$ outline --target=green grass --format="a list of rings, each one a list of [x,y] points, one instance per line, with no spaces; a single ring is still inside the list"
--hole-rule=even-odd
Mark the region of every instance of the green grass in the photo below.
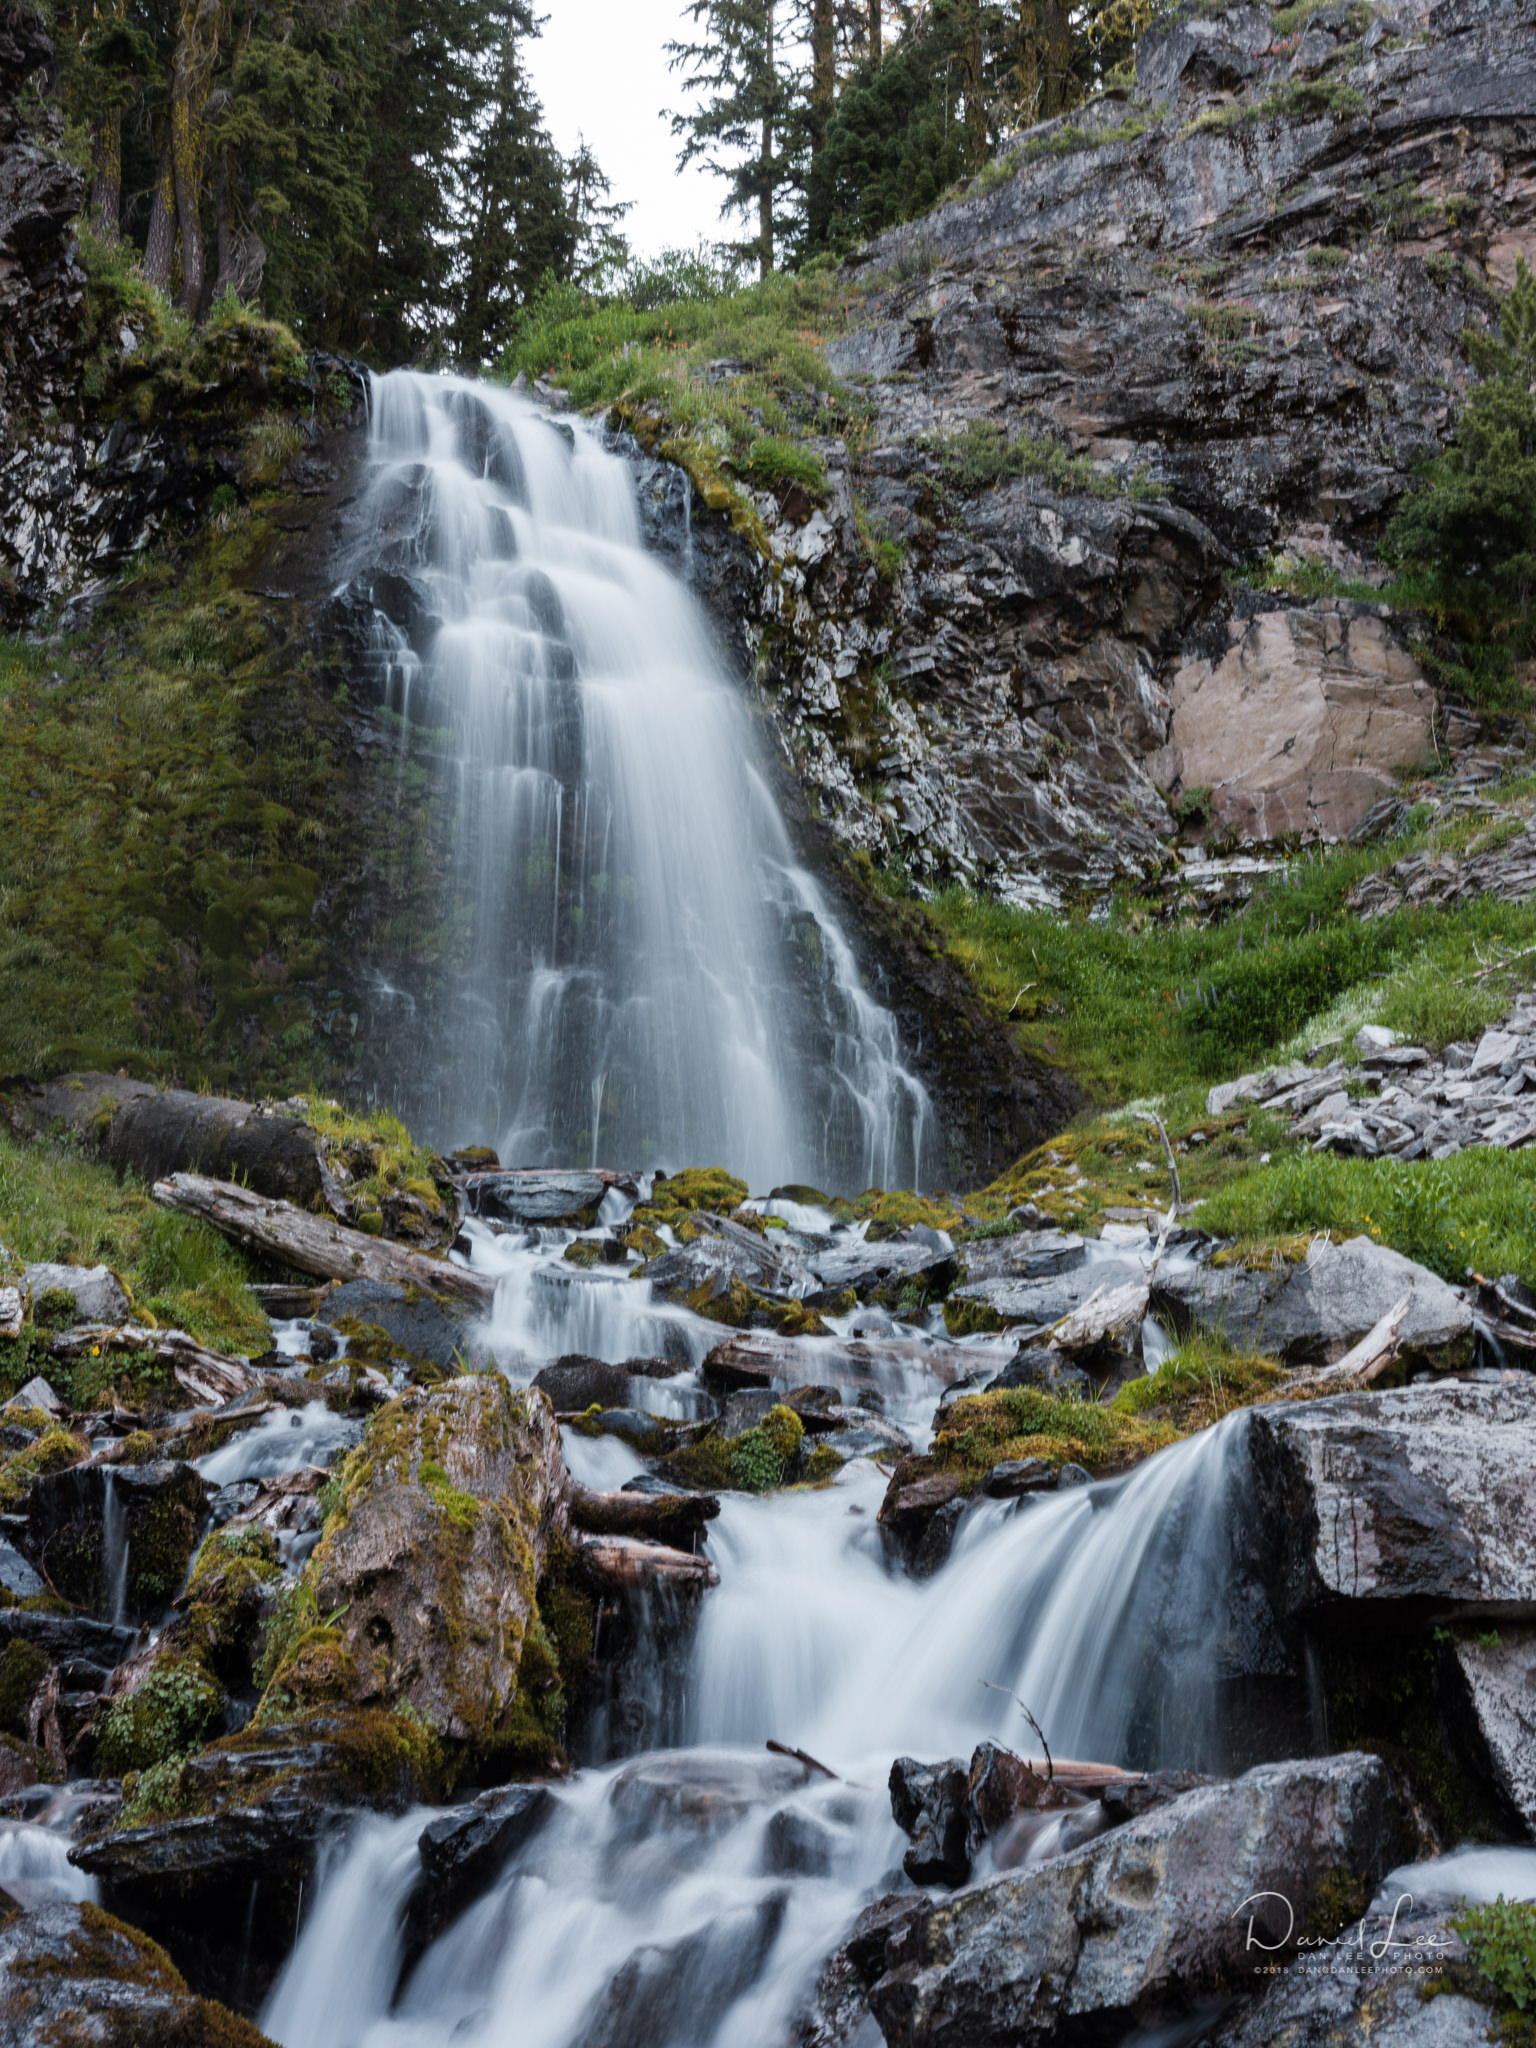
[[[1249,1240],[1328,1230],[1341,1237],[1371,1236],[1451,1280],[1462,1281],[1469,1267],[1489,1276],[1515,1272],[1528,1284],[1536,1283],[1536,1151],[1508,1153],[1480,1147],[1441,1161],[1364,1161],[1307,1153],[1235,1181],[1202,1204],[1199,1226],[1215,1234]]]
[[[794,441],[805,432],[841,433],[857,444],[870,416],[830,375],[821,352],[826,333],[846,325],[856,301],[823,265],[771,276],[757,285],[706,298],[684,299],[643,311],[621,302],[598,302],[572,287],[551,287],[528,310],[516,340],[497,365],[498,375],[546,377],[568,391],[575,406],[586,412],[609,406],[643,438],[686,465],[714,509],[727,509],[732,493],[728,472],[768,486],[795,481],[816,492],[826,489],[821,465]],[[741,366],[740,374],[711,372],[710,364],[724,361]]]
[[[986,489],[1009,477],[1036,477],[1061,493],[1108,497],[1135,495],[1146,497],[1167,495],[1163,488],[1138,474],[1128,485],[1084,456],[1070,456],[1054,442],[1024,433],[1011,437],[1004,426],[988,420],[974,420],[959,434],[923,437],[917,444],[935,459],[940,476],[947,485],[962,492]]]
[[[1530,981],[1531,960],[1484,976],[1488,962],[1536,941],[1536,908],[1483,899],[1451,910],[1416,909],[1362,923],[1345,905],[1349,889],[1364,875],[1429,841],[1419,832],[1385,848],[1341,849],[1320,860],[1295,859],[1238,914],[1218,923],[1154,921],[1146,907],[1117,901],[1107,924],[1076,914],[1024,911],[960,890],[942,893],[927,908],[947,947],[1012,1029],[1023,1050],[1071,1070],[1092,1098],[1105,1104],[1155,1096],[1193,1107],[1208,1086],[1271,1058],[1349,999],[1357,1023],[1378,1018],[1412,1024],[1420,1039],[1437,1046],[1502,1012],[1521,976]],[[1466,831],[1439,833],[1438,845],[1466,843]]]
[[[252,1354],[270,1346],[270,1325],[247,1290],[251,1270],[242,1255],[206,1224],[156,1207],[144,1187],[130,1178],[120,1183],[110,1169],[86,1160],[70,1144],[23,1144],[0,1130],[0,1243],[21,1263],[107,1264],[125,1284],[138,1312],[165,1326],[178,1327],[213,1347]]]

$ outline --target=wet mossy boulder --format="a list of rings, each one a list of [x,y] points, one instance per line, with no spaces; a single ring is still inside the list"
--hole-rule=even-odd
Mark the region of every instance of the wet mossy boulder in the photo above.
[[[209,1999],[194,1996],[165,1951],[145,1935],[91,1903],[53,1902],[28,1913],[0,1892],[0,2048],[36,2048],[36,2043],[89,2044],[96,2048],[273,2048],[274,2044],[250,2022]]]
[[[163,1610],[181,1587],[205,1520],[206,1489],[199,1473],[189,1464],[163,1461],[114,1466],[79,1462],[84,1443],[55,1431],[14,1462],[37,1461],[23,1505],[28,1525],[18,1545],[63,1597],[93,1612],[109,1613],[113,1600],[112,1574],[122,1567],[126,1619],[143,1620]],[[119,1521],[126,1547],[126,1564],[110,1554],[106,1531],[110,1521]]]
[[[491,1751],[514,1730],[525,1649],[538,1632],[537,1591],[549,1540],[563,1516],[564,1474],[557,1427],[547,1398],[492,1375],[461,1377],[432,1390],[413,1390],[379,1411],[339,1472],[339,1499],[295,1598],[307,1604],[308,1626],[296,1633],[273,1670],[260,1717],[337,1706],[406,1712],[447,1743]]]

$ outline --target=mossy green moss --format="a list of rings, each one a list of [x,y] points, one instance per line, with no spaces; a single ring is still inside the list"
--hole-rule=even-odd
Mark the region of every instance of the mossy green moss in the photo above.
[[[159,1658],[135,1691],[113,1700],[96,1722],[96,1762],[99,1773],[114,1776],[163,1764],[185,1755],[198,1746],[224,1706],[223,1690],[196,1659],[188,1656],[170,1655]]]
[[[80,1461],[89,1454],[89,1446],[83,1439],[55,1425],[34,1444],[7,1457],[0,1467],[0,1509],[11,1510],[19,1505],[35,1480],[43,1475],[63,1469]]]
[[[216,1681],[234,1690],[251,1683],[261,1620],[284,1582],[276,1545],[268,1531],[255,1527],[213,1532],[199,1549],[180,1608],[162,1640],[179,1652],[196,1658]]]
[[[962,1210],[942,1191],[926,1197],[906,1190],[888,1191],[872,1187],[851,1202],[837,1203],[834,1213],[843,1221],[868,1221],[867,1239],[871,1242],[881,1242],[896,1237],[909,1228],[920,1225],[949,1233],[962,1228],[965,1220]]]
[[[944,1303],[943,1318],[947,1332],[954,1339],[972,1335],[994,1333],[1005,1327],[1002,1317],[989,1303],[979,1299],[952,1297]]]
[[[0,1656],[0,1730],[18,1738],[27,1735],[26,1710],[38,1685],[46,1675],[50,1661],[46,1653],[38,1646],[17,1636],[9,1642]]]
[[[763,1293],[736,1276],[721,1288],[711,1279],[683,1296],[686,1306],[705,1319],[736,1329],[770,1329],[783,1336],[818,1336],[826,1333],[826,1324],[818,1311],[797,1300],[784,1300]]]
[[[806,1461],[804,1477],[809,1484],[821,1484],[835,1477],[845,1461],[842,1456],[829,1441],[823,1439],[816,1444]]]

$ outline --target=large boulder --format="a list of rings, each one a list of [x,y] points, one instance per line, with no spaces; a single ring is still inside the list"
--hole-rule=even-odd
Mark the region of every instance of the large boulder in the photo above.
[[[354,1339],[364,1327],[388,1338],[395,1354],[451,1370],[457,1354],[471,1349],[465,1327],[451,1317],[440,1302],[417,1289],[375,1279],[345,1282],[329,1291],[317,1310],[316,1320]],[[365,1357],[374,1355],[365,1338],[362,1347],[353,1340],[348,1349]]]
[[[600,1169],[555,1171],[538,1169],[497,1169],[471,1173],[463,1183],[467,1213],[481,1218],[494,1227],[544,1226],[589,1227],[595,1222],[604,1196],[613,1188],[632,1201],[639,1189],[635,1176]]]
[[[1407,1367],[1456,1368],[1470,1363],[1474,1345],[1473,1311],[1460,1294],[1428,1269],[1364,1235],[1339,1243],[1319,1238],[1300,1263],[1253,1269],[1241,1265],[1191,1264],[1159,1272],[1153,1307],[1177,1323],[1190,1321],[1221,1334],[1239,1350],[1263,1352],[1292,1367],[1329,1365],[1338,1361],[1407,1295],[1410,1303],[1399,1337],[1399,1353]]]
[[[1374,1756],[1354,1754],[1256,1768],[1237,1780],[1198,1788],[1080,1847],[937,1900],[922,1900],[861,1955],[870,2006],[891,2048],[1032,2048],[1061,2034],[1109,2039],[1251,1984],[1250,1921],[1265,1941],[1283,1940],[1291,1916],[1298,1928],[1316,1925],[1331,1895],[1372,1887],[1393,1865],[1406,1838],[1407,1819],[1386,1766]]]
[[[1468,1713],[1476,1728],[1488,1772],[1504,1801],[1532,1837],[1536,1837],[1536,1627],[1504,1626],[1485,1635],[1458,1639],[1451,1650]]]
[[[1377,800],[1393,792],[1399,771],[1417,767],[1431,751],[1435,700],[1431,684],[1388,629],[1386,608],[1347,600],[1326,600],[1308,607],[1280,607],[1229,622],[1227,645],[1215,659],[1189,658],[1173,678],[1171,740],[1184,790],[1205,789],[1215,823],[1249,842],[1301,835],[1335,839],[1349,836]]]
[[[61,1318],[50,1313],[54,1305],[46,1297],[67,1295],[73,1304],[68,1321],[120,1324],[131,1318],[132,1305],[121,1283],[105,1264],[86,1267],[43,1262],[25,1267],[25,1278],[35,1320],[57,1321]]]
[[[37,2048],[43,2042],[92,2044],[92,2048],[136,2048],[151,2042],[182,2048],[276,2048],[253,2024],[211,2000],[194,1996],[168,1956],[154,1941],[91,1903],[56,1902],[24,1914],[0,1892],[0,2048]]]
[[[1256,1408],[1248,1419],[1258,1541],[1269,1562],[1272,1604],[1281,1623],[1350,1605],[1389,1615],[1403,1610],[1496,1619],[1536,1615],[1536,1379],[1520,1378],[1493,1385],[1455,1381]]]
[[[1475,1995],[1465,1947],[1445,1912],[1402,1910],[1393,1918],[1394,1897],[1376,1903],[1363,1921],[1339,1934],[1322,1960],[1316,1951],[1297,1957],[1275,1978],[1262,1952],[1256,1949],[1249,1966],[1261,1994],[1235,2007],[1205,2039],[1211,2048],[1395,2048],[1482,2048],[1497,2035],[1492,2008]]]
[[[541,1634],[535,1599],[550,1536],[563,1517],[564,1475],[557,1425],[546,1397],[492,1374],[460,1377],[430,1392],[412,1391],[379,1412],[342,1471],[344,1498],[308,1568],[319,1617],[335,1617],[310,1652],[308,1684],[358,1707],[382,1706],[414,1713],[448,1741],[490,1745],[507,1732],[518,1701],[519,1671],[530,1632]],[[303,1685],[303,1643],[294,1651],[293,1681]]]

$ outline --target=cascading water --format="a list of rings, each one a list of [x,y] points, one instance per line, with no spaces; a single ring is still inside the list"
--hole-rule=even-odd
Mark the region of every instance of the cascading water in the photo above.
[[[477,2048],[782,2048],[825,1955],[865,1902],[902,1880],[885,1779],[893,1754],[964,1755],[986,1735],[1030,1747],[1017,1707],[982,1681],[1016,1690],[1044,1720],[1057,1753],[1172,1767],[1220,1764],[1221,1734],[1208,1694],[1225,1614],[1226,1515],[1242,1481],[1246,1424],[1241,1416],[1152,1460],[1124,1481],[976,1509],[942,1573],[921,1584],[885,1569],[874,1519],[885,1479],[861,1460],[821,1493],[761,1502],[731,1497],[709,1536],[722,1584],[708,1596],[693,1649],[674,1748],[581,1775],[555,1792],[551,1813],[489,1893],[407,1970],[400,1923],[425,1814],[364,1825],[339,1863],[261,2019],[286,2048]],[[839,1774],[835,1781],[763,1752],[768,1737],[806,1747]]]
[[[587,423],[551,417],[503,388],[397,371],[373,385],[372,477],[362,519],[388,704],[411,725],[434,727],[449,763],[443,795],[452,824],[453,901],[445,916],[443,985],[429,1029],[416,998],[383,989],[369,1032],[376,1064],[402,1072],[401,1106],[424,1136],[493,1142],[508,1162],[559,1165],[615,1159],[642,1167],[723,1161],[761,1187],[798,1179],[845,1187],[918,1185],[934,1138],[926,1093],[902,1065],[894,1021],[861,987],[856,962],[817,885],[799,864],[758,765],[750,722],[712,654],[694,601],[668,569],[642,549],[631,471]],[[430,1058],[432,1041],[452,1044],[448,1061]]]

